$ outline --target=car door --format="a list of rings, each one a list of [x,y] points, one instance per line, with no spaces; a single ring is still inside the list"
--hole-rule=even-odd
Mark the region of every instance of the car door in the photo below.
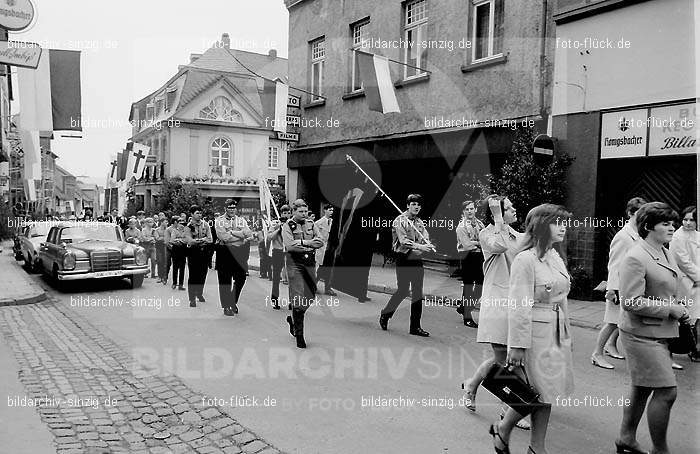
[[[47,237],[47,240],[41,245],[40,250],[40,257],[44,270],[50,273],[52,269],[53,263],[53,257],[55,254],[55,240],[57,236],[58,227],[52,227]]]

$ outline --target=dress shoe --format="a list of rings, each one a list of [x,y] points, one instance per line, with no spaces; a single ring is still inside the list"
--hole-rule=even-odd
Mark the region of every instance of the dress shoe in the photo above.
[[[681,365],[675,362],[672,362],[672,368],[675,370],[684,370],[684,367]]]
[[[417,328],[409,331],[409,334],[418,336],[423,337],[428,337],[431,335],[430,334],[421,328]]]
[[[622,444],[616,441],[615,444],[616,448],[616,452],[619,454],[649,454],[648,451],[643,451],[636,448],[630,447]]]
[[[175,284],[174,283],[171,287],[173,290],[176,289],[177,285]]]
[[[198,295],[200,296],[197,296],[198,301],[202,302],[206,302],[205,297],[204,299],[203,295]]]
[[[624,360],[625,358],[615,347],[609,346],[604,349],[604,353],[611,357],[615,359]]]
[[[234,316],[234,314],[231,308],[224,308],[223,311],[224,311],[224,315],[229,316]]]
[[[331,296],[337,296],[337,293],[335,292],[331,289],[327,289],[325,292],[326,295]]]
[[[371,301],[371,298],[367,297],[368,296],[365,296],[358,298],[358,302],[363,303]]]
[[[196,302],[194,301],[190,301],[189,306],[192,307],[196,307]]]
[[[473,328],[478,328],[478,326],[474,320],[468,319],[464,319],[463,323],[465,324],[463,325]]]
[[[382,330],[387,331],[388,327],[388,322],[390,317],[389,317],[385,315],[380,315],[379,322],[380,326]]]
[[[232,310],[234,314],[238,314],[239,312],[238,306],[235,304],[232,306]]]
[[[185,290],[186,290],[184,286],[178,286],[178,290],[184,291]]]
[[[291,335],[294,337],[294,325],[293,320],[291,316],[287,316],[286,319],[287,323],[289,324],[289,328],[290,334]]]
[[[278,310],[280,310],[280,305],[276,303],[273,305],[273,309]]]
[[[591,363],[595,366],[605,369],[614,369],[614,365],[613,365],[607,361],[604,357],[594,354],[591,357]]]

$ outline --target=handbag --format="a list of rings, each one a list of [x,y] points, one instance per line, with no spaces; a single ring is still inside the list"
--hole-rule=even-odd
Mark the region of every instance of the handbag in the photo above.
[[[532,413],[537,408],[543,404],[539,399],[540,395],[529,383],[529,381],[524,380],[514,372],[503,366],[495,362],[489,370],[482,382],[482,386],[495,396],[524,417]]]
[[[689,322],[679,322],[679,336],[669,340],[669,349],[672,354],[687,354],[696,351],[696,339],[693,327]]]

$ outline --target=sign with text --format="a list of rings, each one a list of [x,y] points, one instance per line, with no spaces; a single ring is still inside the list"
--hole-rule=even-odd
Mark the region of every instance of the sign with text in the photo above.
[[[287,103],[288,107],[291,107],[300,108],[301,104],[301,98],[302,97],[289,94]]]
[[[20,31],[26,29],[33,22],[35,15],[35,10],[34,6],[30,0],[2,0],[0,3],[0,27],[4,28],[10,31]]]
[[[296,115],[288,114],[286,117],[287,124],[291,126],[300,126],[301,122],[301,117],[300,115]]]
[[[601,131],[601,159],[623,158],[636,157],[642,157],[646,155],[647,139],[647,109],[636,109],[631,110],[607,113],[602,114]]]
[[[297,133],[287,133],[277,132],[277,139],[282,140],[294,142],[298,142],[299,140],[299,134]]]
[[[649,117],[649,156],[695,154],[697,141],[696,137],[698,120],[696,103],[652,108]]]
[[[12,66],[35,69],[38,67],[39,61],[42,51],[41,47],[37,44],[33,43],[12,41],[0,41],[0,63]]]

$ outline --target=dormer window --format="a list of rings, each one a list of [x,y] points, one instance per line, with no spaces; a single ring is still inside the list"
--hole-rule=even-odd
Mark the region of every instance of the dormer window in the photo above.
[[[200,111],[199,117],[203,119],[242,123],[242,117],[240,113],[234,109],[230,100],[223,96],[218,96],[206,107]]]

